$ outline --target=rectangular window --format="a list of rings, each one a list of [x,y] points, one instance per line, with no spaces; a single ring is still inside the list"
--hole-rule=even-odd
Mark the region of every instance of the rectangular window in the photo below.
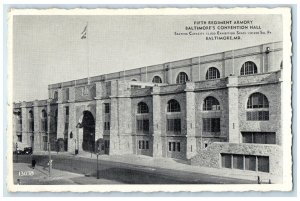
[[[145,120],[144,118],[143,123],[143,131],[145,132],[149,132],[149,120],[147,119]]]
[[[28,122],[29,120],[29,132],[33,132],[34,130],[34,123],[33,119],[29,119]]]
[[[139,140],[139,149],[149,149],[149,141],[141,140]]]
[[[108,103],[104,103],[105,111],[106,114],[110,113],[110,104]]]
[[[143,119],[145,120],[137,120],[137,125],[136,123],[137,130],[138,132],[147,133],[149,132],[149,120],[147,119]]]
[[[104,122],[104,130],[110,130],[110,122]]]
[[[18,142],[22,142],[22,135],[17,135],[17,138]]]
[[[269,120],[269,111],[248,111],[246,117],[247,115],[247,120],[250,121],[265,121]]]
[[[65,93],[66,100],[69,100],[69,88],[66,88]]]
[[[257,157],[258,161],[258,171],[265,172],[269,172],[269,157],[263,156],[259,156]]]
[[[174,132],[181,132],[181,119],[167,119],[167,131]]]
[[[137,120],[137,131],[142,131],[143,129],[143,121],[141,120]]]
[[[203,131],[206,132],[220,132],[220,118],[203,118]]]
[[[65,108],[65,115],[68,116],[69,116],[69,107],[67,105]]]
[[[180,152],[180,142],[177,142],[177,151]]]
[[[231,159],[232,158],[230,154],[221,154],[222,163],[222,167],[225,168],[231,168],[232,167],[231,164],[232,164]]]
[[[181,147],[180,146],[180,142],[171,142],[167,143],[169,144],[169,149],[167,150],[175,152],[176,151],[180,152]]]
[[[265,156],[244,155],[232,154],[224,154],[222,153],[221,155],[222,167],[225,168],[241,169],[242,170],[256,171],[265,172],[269,172],[269,157]]]
[[[47,130],[47,118],[45,118],[41,120],[41,130],[42,132],[46,132]]]
[[[256,158],[257,157],[253,156],[248,155],[250,156],[245,156],[245,170],[249,170],[254,171],[256,170]]]
[[[276,137],[275,132],[242,132],[243,143],[249,143],[266,144],[276,144]]]
[[[107,96],[111,95],[111,81],[109,81],[105,83],[105,87],[106,93]]]
[[[174,142],[172,142],[172,151],[176,151],[176,143]]]
[[[69,124],[67,123],[65,123],[65,132],[68,133],[68,128]]]
[[[244,166],[243,155],[233,155],[233,168],[236,169],[244,169]]]

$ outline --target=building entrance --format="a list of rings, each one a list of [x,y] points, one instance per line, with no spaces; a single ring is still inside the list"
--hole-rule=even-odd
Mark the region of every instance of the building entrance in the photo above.
[[[83,113],[83,117],[81,125],[83,129],[83,136],[82,149],[85,151],[94,152],[95,150],[95,121],[93,116],[91,112],[87,111],[84,111]]]

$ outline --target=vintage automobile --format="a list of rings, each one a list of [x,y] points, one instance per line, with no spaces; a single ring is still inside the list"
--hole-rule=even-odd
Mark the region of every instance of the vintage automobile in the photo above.
[[[23,154],[28,155],[32,154],[32,147],[25,147],[23,151]]]

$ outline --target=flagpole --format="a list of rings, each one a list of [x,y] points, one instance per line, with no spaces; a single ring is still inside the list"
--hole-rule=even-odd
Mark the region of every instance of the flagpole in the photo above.
[[[86,27],[86,32],[87,46],[87,63],[88,77],[88,86],[90,84],[90,80],[89,69],[90,62],[89,61],[89,46],[88,31],[88,21]]]
[[[199,66],[198,64],[199,71],[198,69],[199,73],[198,71],[199,75],[198,73],[199,77],[199,81],[201,81],[200,72],[201,58],[199,55]]]
[[[272,65],[275,66],[275,58],[274,60],[275,56],[275,45],[274,47],[275,43],[273,41],[273,46],[272,59]],[[268,68],[268,70],[269,70],[269,69]]]
[[[234,58],[235,54],[234,56],[234,50],[232,50],[232,64],[233,72],[232,70],[234,76],[234,69],[235,71],[234,66]]]
[[[146,82],[148,82],[147,69],[147,65],[146,68]]]

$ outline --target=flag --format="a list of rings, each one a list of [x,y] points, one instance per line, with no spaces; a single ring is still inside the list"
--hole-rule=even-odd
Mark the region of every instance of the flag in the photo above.
[[[81,39],[86,39],[87,37],[87,24],[81,34]]]

